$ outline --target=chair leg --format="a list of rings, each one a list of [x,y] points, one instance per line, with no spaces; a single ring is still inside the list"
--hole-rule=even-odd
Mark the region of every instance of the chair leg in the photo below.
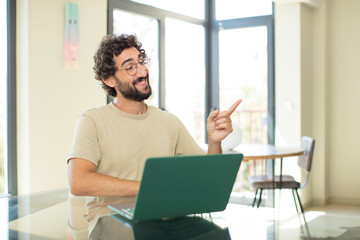
[[[298,200],[300,208],[302,213],[304,213],[300,198],[298,192],[296,188],[295,192],[296,190],[296,193]]]
[[[258,208],[259,208],[262,198],[262,193],[263,189],[260,189],[260,193],[258,202],[257,207]]]
[[[292,189],[292,194],[293,196],[296,209],[296,211],[299,213],[298,207],[297,204],[298,206],[297,201],[295,195],[294,191],[295,193],[295,189]]]
[[[256,202],[257,192],[258,194],[258,188],[256,188],[254,199],[252,205],[252,207],[254,207]]]

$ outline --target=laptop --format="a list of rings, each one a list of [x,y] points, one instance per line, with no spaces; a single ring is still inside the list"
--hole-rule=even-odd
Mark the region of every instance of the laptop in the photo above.
[[[138,194],[133,207],[128,204],[111,204],[107,206],[117,213],[129,219],[136,220],[146,220],[168,218],[200,213],[206,213],[222,211],[226,208],[243,156],[242,154],[216,154],[212,155],[180,156],[150,158],[146,160]]]

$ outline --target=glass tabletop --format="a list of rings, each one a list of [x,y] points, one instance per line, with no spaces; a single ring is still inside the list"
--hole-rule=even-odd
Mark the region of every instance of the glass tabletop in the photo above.
[[[76,197],[72,195],[66,189],[57,191],[14,197],[8,197],[0,198],[0,239],[126,239],[203,239],[232,239],[230,235],[228,227],[224,223],[218,224],[214,221],[209,214],[195,215],[165,219],[141,221],[131,221],[115,213],[106,206],[110,203],[114,203],[124,201],[124,198],[105,198],[97,204],[96,208],[90,211],[86,207],[86,197]],[[130,200],[127,197],[125,201]]]
[[[230,239],[234,240],[243,239],[311,239],[310,235],[311,231],[315,231],[319,225],[325,226],[329,218],[319,219],[314,219],[313,212],[306,213],[310,220],[310,227],[304,222],[296,211],[291,198],[290,204],[293,208],[284,207],[280,208],[254,208],[244,205],[229,203],[224,211],[207,214],[186,216],[173,218],[134,222],[120,216],[108,208],[108,204],[120,202],[126,204],[135,198],[118,198],[114,197],[100,198],[93,208],[87,208],[88,197],[76,197],[70,194],[67,189],[14,197],[0,197],[0,239],[122,239],[201,239]],[[350,219],[354,224],[358,224],[358,220]],[[287,196],[282,196],[288,202]]]

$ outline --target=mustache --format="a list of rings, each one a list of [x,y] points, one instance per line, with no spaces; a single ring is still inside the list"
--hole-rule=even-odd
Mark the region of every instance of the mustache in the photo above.
[[[144,77],[140,77],[135,80],[134,80],[132,84],[135,85],[139,82],[140,82],[145,79],[148,83],[149,74],[148,74]]]

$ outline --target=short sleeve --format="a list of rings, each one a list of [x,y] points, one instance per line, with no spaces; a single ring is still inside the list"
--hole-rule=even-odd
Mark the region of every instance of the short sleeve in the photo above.
[[[179,135],[177,144],[176,149],[176,155],[204,155],[206,154],[204,150],[200,148],[200,147],[193,138],[188,131],[181,121],[179,121],[180,126],[179,131]]]
[[[101,152],[99,144],[99,138],[98,133],[95,122],[91,118],[84,113],[78,120],[76,125],[74,138],[73,142],[68,159],[69,160],[72,158],[79,158],[91,161],[93,163],[94,163],[97,167],[101,159]]]

